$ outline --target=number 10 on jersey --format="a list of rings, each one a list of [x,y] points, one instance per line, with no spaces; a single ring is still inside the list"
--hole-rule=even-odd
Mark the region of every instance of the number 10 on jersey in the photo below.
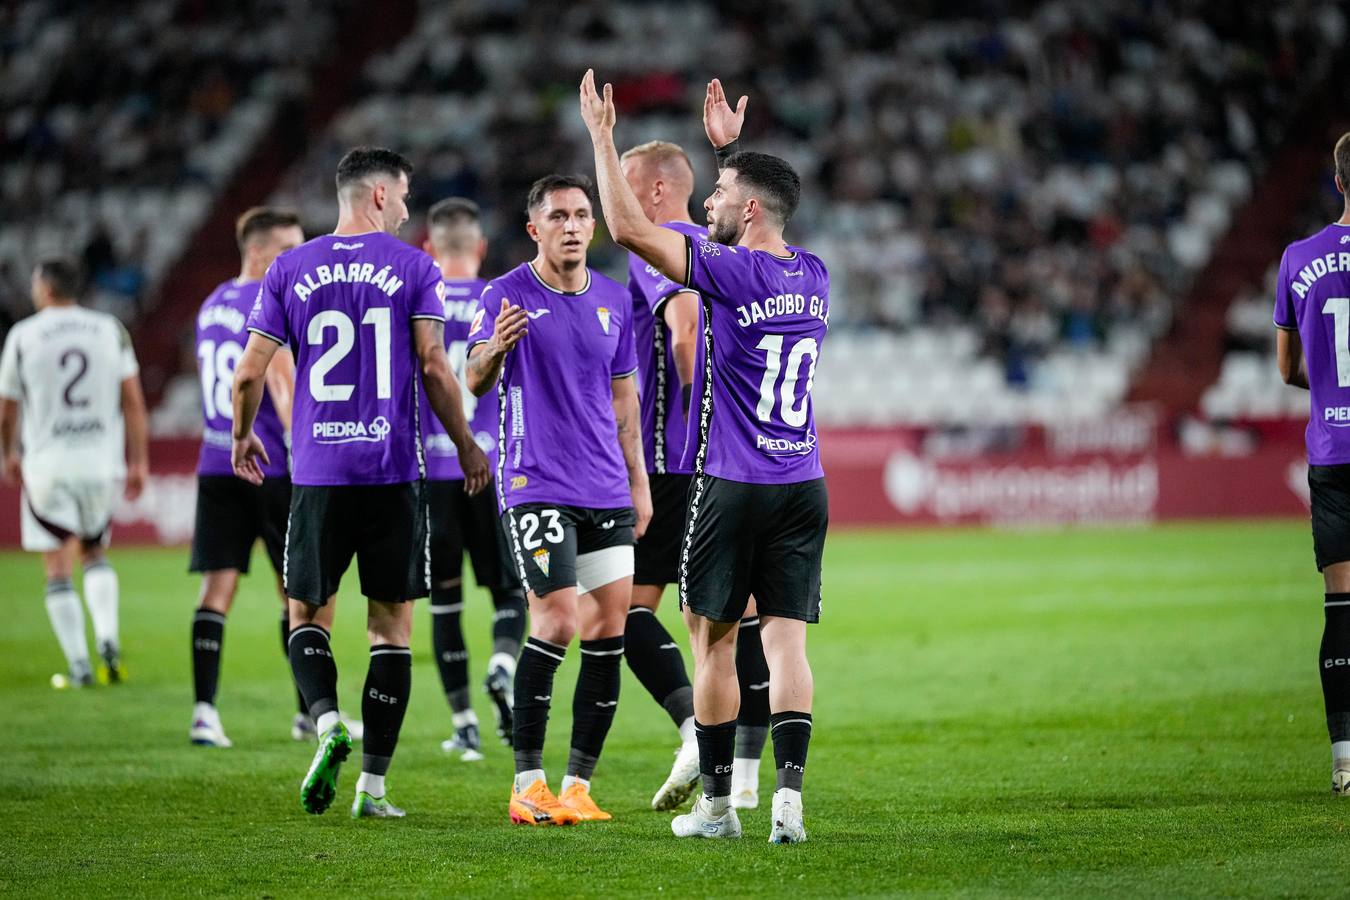
[[[796,342],[789,352],[779,397],[781,401],[781,420],[789,426],[799,428],[806,425],[808,402],[818,356],[818,344],[815,338],[807,337]],[[756,347],[766,351],[766,367],[761,381],[759,401],[756,410],[757,418],[761,421],[771,421],[776,399],[774,388],[783,369],[782,360],[784,336],[776,334],[764,335]],[[801,367],[808,356],[810,360],[806,376],[806,387],[798,404],[796,394],[796,388]]]

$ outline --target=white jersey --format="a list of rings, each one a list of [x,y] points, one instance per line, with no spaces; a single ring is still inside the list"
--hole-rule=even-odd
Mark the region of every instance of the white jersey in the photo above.
[[[59,477],[100,480],[125,476],[124,429],[121,400],[121,381],[138,374],[138,366],[127,330],[111,315],[76,306],[48,307],[12,327],[0,357],[0,396],[21,402],[24,480],[48,480]]]

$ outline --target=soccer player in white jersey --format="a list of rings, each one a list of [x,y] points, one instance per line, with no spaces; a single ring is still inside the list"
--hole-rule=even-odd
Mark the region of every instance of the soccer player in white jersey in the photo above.
[[[113,507],[119,488],[132,501],[142,493],[148,473],[147,416],[130,337],[119,321],[110,315],[79,307],[80,273],[74,261],[55,256],[39,262],[32,277],[32,297],[37,313],[13,327],[0,357],[0,444],[5,482],[22,484],[22,547],[42,554],[46,578],[46,607],[67,662],[69,675],[53,675],[53,686],[85,687],[95,681],[85,633],[83,607],[71,580],[77,557],[83,561],[85,593],[100,659],[98,677],[105,683],[117,683],[124,678],[119,656],[118,577],[106,558]]]

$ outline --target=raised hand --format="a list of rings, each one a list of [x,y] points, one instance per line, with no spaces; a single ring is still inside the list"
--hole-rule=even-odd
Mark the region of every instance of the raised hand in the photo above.
[[[714,148],[721,148],[738,139],[743,126],[748,97],[741,96],[734,111],[729,105],[720,80],[715,78],[707,84],[703,114],[705,132]]]
[[[593,140],[612,131],[617,117],[612,97],[612,87],[608,82],[603,86],[603,98],[596,90],[593,70],[588,68],[580,84],[579,95],[581,115]]]

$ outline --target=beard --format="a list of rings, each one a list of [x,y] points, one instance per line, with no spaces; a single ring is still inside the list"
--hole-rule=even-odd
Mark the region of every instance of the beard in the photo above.
[[[714,221],[709,224],[709,239],[719,244],[731,246],[737,243],[741,235],[737,228],[736,223]]]

